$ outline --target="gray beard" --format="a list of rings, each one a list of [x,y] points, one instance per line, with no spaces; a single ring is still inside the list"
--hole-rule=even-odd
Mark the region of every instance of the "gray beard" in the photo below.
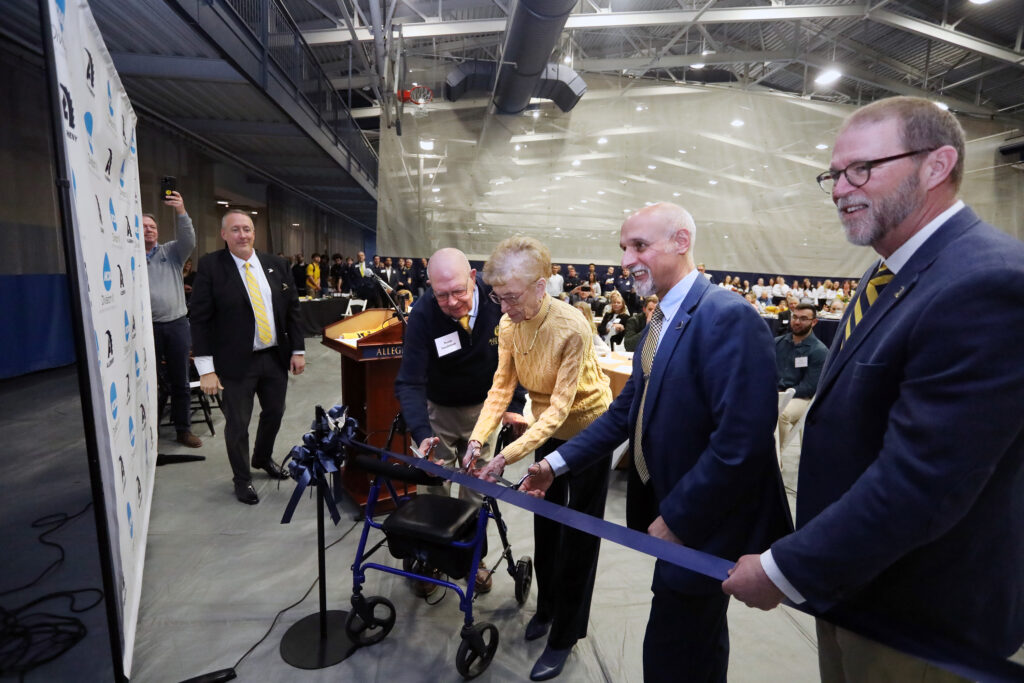
[[[848,218],[839,210],[839,214],[848,242],[858,246],[866,246],[874,244],[887,235],[918,207],[913,195],[921,183],[915,172],[906,177],[896,189],[888,195],[877,200],[865,211],[865,215],[854,218]]]

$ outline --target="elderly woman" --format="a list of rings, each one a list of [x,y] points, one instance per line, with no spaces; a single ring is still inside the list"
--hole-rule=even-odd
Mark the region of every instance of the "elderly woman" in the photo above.
[[[483,278],[493,289],[492,298],[500,303],[503,312],[498,331],[499,362],[492,385],[471,436],[464,463],[467,468],[474,464],[481,445],[498,425],[518,383],[527,389],[532,400],[533,422],[522,435],[499,453],[476,474],[483,479],[502,474],[506,464],[516,462],[532,451],[537,462],[604,414],[612,399],[608,380],[597,365],[590,324],[568,304],[545,293],[546,277],[551,271],[549,250],[534,238],[518,236],[501,241],[484,267]],[[547,646],[530,673],[531,680],[545,680],[559,675],[575,642],[586,634],[599,550],[599,539],[535,515],[535,565],[538,587],[537,611],[526,627],[526,640],[534,640],[548,634]],[[600,518],[603,514],[610,467],[607,462],[587,469],[555,490],[555,485],[546,494],[548,500]]]

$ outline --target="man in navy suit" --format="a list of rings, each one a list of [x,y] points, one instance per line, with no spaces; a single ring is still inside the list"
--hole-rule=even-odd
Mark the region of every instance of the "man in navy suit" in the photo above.
[[[524,488],[537,494],[548,488],[555,474],[587,468],[595,454],[606,453],[628,439],[633,461],[627,488],[627,524],[632,528],[721,557],[736,558],[787,533],[792,527],[774,451],[777,398],[772,337],[755,310],[740,297],[712,285],[695,269],[692,251],[696,229],[689,213],[674,204],[662,203],[639,210],[621,228],[622,266],[632,273],[638,295],[658,294],[660,302],[635,353],[632,377],[606,413],[583,432],[532,467]],[[654,594],[644,644],[644,676],[646,681],[726,681],[729,645],[726,615],[728,600],[718,582],[662,561],[657,561],[652,589]]]
[[[834,147],[831,166],[818,180],[832,196],[848,239],[856,245],[870,245],[881,257],[861,279],[856,300],[849,306],[822,373],[815,400],[807,414],[799,476],[796,532],[774,543],[766,553],[741,557],[724,589],[750,605],[769,610],[785,596],[823,612],[833,609],[913,634],[948,638],[980,653],[1006,658],[1024,643],[1024,364],[1016,354],[1024,324],[1024,292],[1013,283],[1024,282],[1024,245],[982,221],[956,197],[963,171],[964,134],[955,118],[925,99],[899,97],[878,101],[855,112],[842,126]],[[927,663],[819,619],[819,661],[823,680],[961,680]]]
[[[298,376],[305,369],[304,340],[298,321],[298,299],[287,261],[268,253],[257,254],[253,247],[255,232],[251,217],[241,210],[230,210],[222,219],[220,234],[228,248],[202,256],[193,288],[191,314],[193,352],[202,390],[209,395],[223,390],[222,407],[225,417],[224,438],[232,470],[236,499],[247,504],[256,504],[260,500],[251,483],[248,430],[255,396],[259,396],[261,411],[251,461],[252,467],[264,470],[271,478],[282,479],[288,477],[271,456],[284,411],[288,369]]]

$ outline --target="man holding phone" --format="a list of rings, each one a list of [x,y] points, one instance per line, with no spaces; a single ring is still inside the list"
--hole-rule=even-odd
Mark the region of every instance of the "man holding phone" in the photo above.
[[[183,282],[183,266],[195,247],[196,239],[193,224],[185,209],[182,197],[174,188],[174,179],[167,177],[161,183],[162,202],[176,212],[175,240],[162,244],[158,244],[159,230],[154,214],[143,214],[143,234],[146,253],[156,356],[159,380],[159,416],[163,411],[165,400],[170,396],[173,422],[177,432],[176,441],[190,448],[199,448],[203,442],[191,432],[191,418],[189,376],[189,363],[191,339]]]

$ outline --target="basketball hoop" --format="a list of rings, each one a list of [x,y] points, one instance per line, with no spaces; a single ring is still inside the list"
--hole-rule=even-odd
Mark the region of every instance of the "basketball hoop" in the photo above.
[[[404,90],[400,92],[400,98],[402,102],[410,102],[415,104],[422,105],[431,102],[433,98],[433,94],[432,89],[426,86],[419,85],[409,90]]]

